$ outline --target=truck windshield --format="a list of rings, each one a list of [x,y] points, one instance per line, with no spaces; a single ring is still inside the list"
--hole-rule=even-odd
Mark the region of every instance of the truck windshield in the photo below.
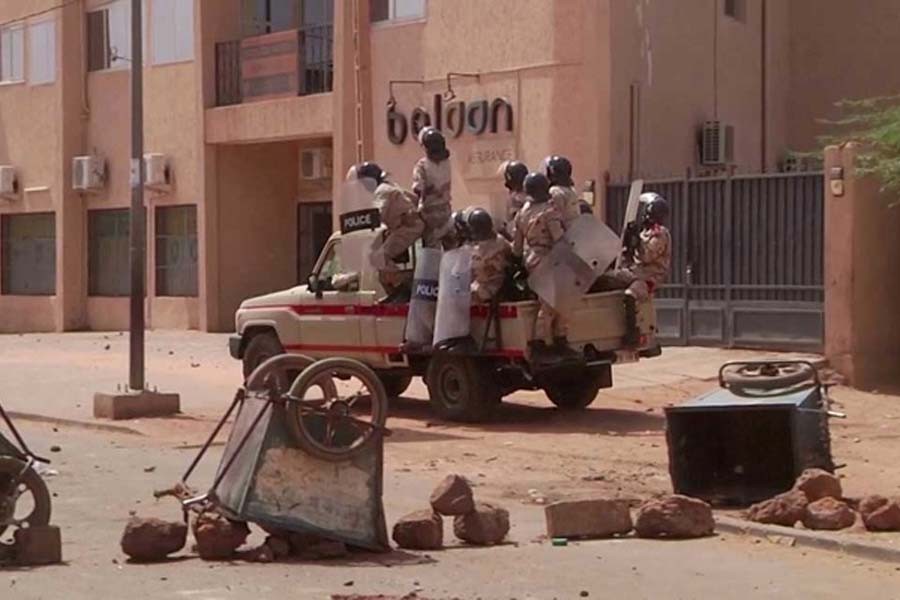
[[[338,251],[340,242],[339,241],[328,246],[326,252],[318,278],[321,280],[327,279],[341,273],[340,255]]]

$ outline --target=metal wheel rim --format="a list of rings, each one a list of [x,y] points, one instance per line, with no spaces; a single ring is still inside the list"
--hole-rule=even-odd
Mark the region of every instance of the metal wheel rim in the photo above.
[[[440,372],[438,381],[441,395],[446,405],[454,407],[458,407],[462,405],[462,399],[465,387],[462,376],[458,369],[451,365],[445,365]]]

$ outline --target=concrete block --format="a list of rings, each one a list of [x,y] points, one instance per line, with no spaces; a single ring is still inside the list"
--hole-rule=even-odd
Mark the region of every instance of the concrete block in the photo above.
[[[14,535],[14,542],[16,561],[19,565],[27,566],[56,564],[62,562],[60,529],[55,526],[43,526],[17,529]]]
[[[180,395],[172,393],[161,393],[144,390],[125,393],[108,394],[104,393],[96,393],[94,397],[94,417],[116,420],[120,420],[150,417],[160,417],[174,415],[180,413]]]
[[[628,501],[624,500],[595,498],[556,502],[545,507],[545,514],[548,538],[596,538],[609,537],[619,534],[626,534],[632,530],[632,523]]]

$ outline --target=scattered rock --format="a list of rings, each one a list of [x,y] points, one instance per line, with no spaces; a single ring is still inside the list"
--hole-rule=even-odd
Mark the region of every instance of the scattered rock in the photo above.
[[[472,512],[465,515],[459,515],[454,518],[454,534],[461,540],[471,544],[480,545],[494,545],[502,542],[510,530],[509,514],[506,509],[486,503],[477,502]]]
[[[634,524],[637,535],[643,538],[693,538],[707,536],[712,534],[715,526],[710,505],[701,500],[681,495],[672,495],[657,499],[650,500],[641,505],[637,510]]]
[[[200,557],[205,560],[222,560],[231,558],[239,547],[244,544],[250,532],[249,528],[246,523],[235,521],[230,521],[220,514],[215,512],[204,512],[195,519],[193,525],[193,532],[196,542],[196,549]]]
[[[545,514],[548,538],[601,538],[630,532],[633,526],[628,502],[623,500],[596,498],[580,500],[556,502],[545,507]]]
[[[61,447],[57,445],[54,445],[50,447],[50,452],[57,453],[61,451]]]
[[[433,491],[430,498],[431,505],[435,512],[442,515],[449,516],[463,515],[472,512],[475,507],[472,489],[469,483],[462,476],[453,474],[446,477]]]
[[[135,561],[142,562],[159,561],[180,550],[185,546],[187,534],[187,527],[185,523],[164,521],[156,518],[144,518],[132,517],[127,523],[120,542],[123,552]]]
[[[809,501],[804,492],[796,489],[779,495],[767,500],[753,505],[748,509],[747,518],[751,521],[767,524],[772,524],[791,527],[803,519]]]
[[[798,477],[793,489],[803,491],[810,502],[815,502],[820,499],[828,497],[838,499],[842,498],[842,488],[839,479],[834,475],[821,469],[807,469]]]
[[[865,498],[860,502],[859,509],[865,527],[870,531],[900,531],[900,502],[896,499],[891,500],[881,496],[870,496]]]
[[[423,550],[440,549],[443,545],[443,522],[441,516],[430,510],[423,510],[409,514],[398,520],[393,529],[392,538],[399,547],[407,549]]]
[[[157,467],[153,466],[149,466],[144,468],[144,472],[147,473],[151,473],[155,471]]]
[[[824,497],[808,505],[802,522],[806,528],[813,530],[837,530],[844,529],[853,525],[855,521],[855,512],[844,502],[831,497]]]

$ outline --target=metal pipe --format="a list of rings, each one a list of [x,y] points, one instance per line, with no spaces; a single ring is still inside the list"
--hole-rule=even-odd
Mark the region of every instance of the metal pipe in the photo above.
[[[131,178],[132,192],[130,214],[130,276],[131,282],[130,301],[129,370],[129,386],[131,390],[140,391],[145,388],[145,316],[144,312],[145,290],[146,221],[143,203],[143,185],[144,181],[143,164],[144,141],[143,136],[143,51],[142,28],[142,0],[132,0],[131,5],[132,45],[131,74],[132,145]]]

